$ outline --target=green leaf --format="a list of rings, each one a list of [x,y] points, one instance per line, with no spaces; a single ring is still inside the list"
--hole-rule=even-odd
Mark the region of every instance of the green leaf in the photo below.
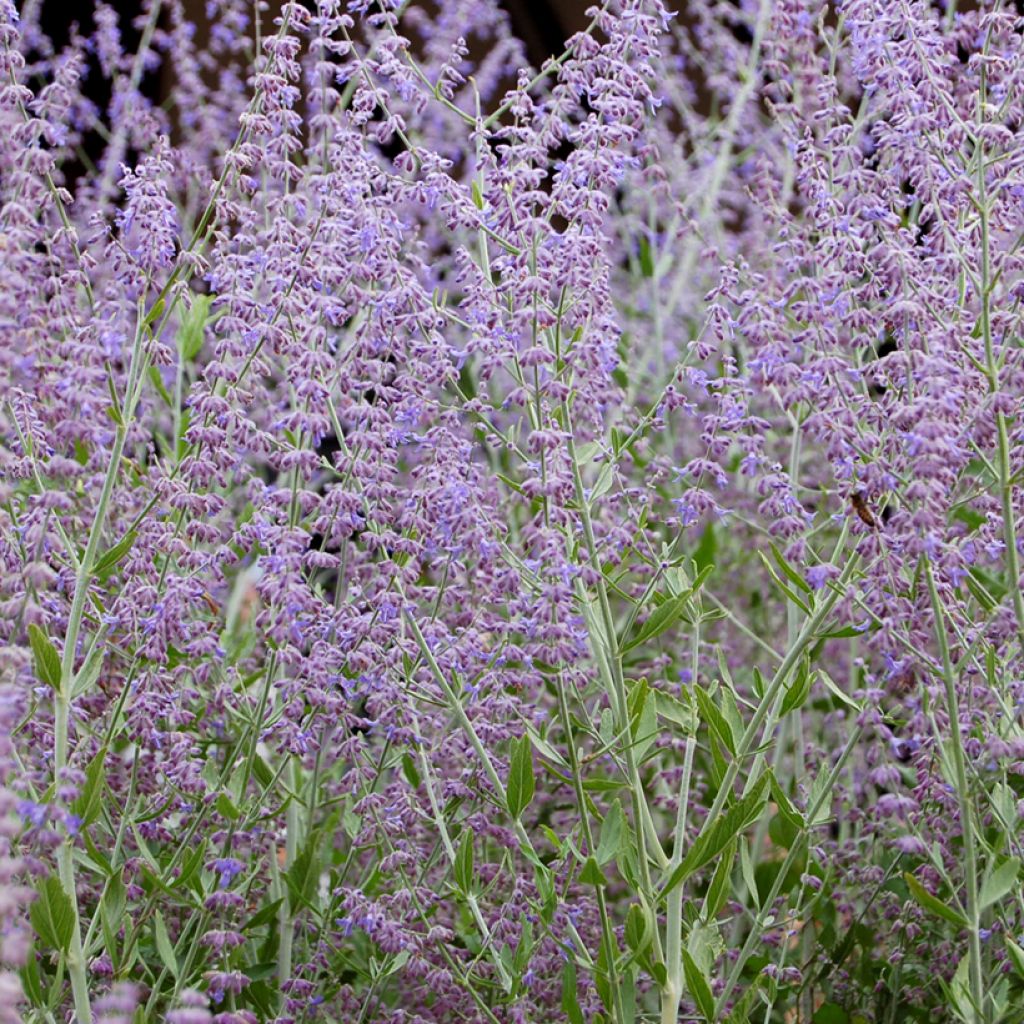
[[[201,875],[201,869],[205,859],[207,842],[204,838],[194,848],[191,853],[187,854],[182,863],[181,871],[177,881],[180,885],[188,885],[201,897],[204,893]]]
[[[38,1008],[45,1008],[45,998],[39,973],[38,959],[33,948],[29,948],[24,963],[19,972],[23,991],[33,1007]]]
[[[112,934],[116,935],[122,925],[126,904],[126,890],[120,869],[116,871],[108,878],[100,904],[100,912],[101,920],[109,926]]]
[[[813,589],[804,579],[800,574],[796,572],[778,549],[773,542],[770,546],[773,555],[779,567],[790,581],[807,595],[813,597]]]
[[[685,734],[691,735],[695,732],[697,724],[697,718],[693,710],[686,704],[665,692],[654,689],[655,705],[658,716],[674,723],[682,728]]]
[[[284,901],[282,897],[267,904],[250,917],[244,924],[241,930],[244,932],[252,931],[276,919],[279,909]]]
[[[466,894],[472,890],[474,866],[473,831],[466,825],[463,829],[459,847],[456,853],[453,868],[456,885]]]
[[[982,885],[979,901],[979,910],[983,910],[1001,900],[1012,890],[1016,888],[1021,862],[1017,857],[1011,857],[992,872]]]
[[[696,922],[692,926],[686,940],[686,948],[692,957],[695,963],[705,976],[709,976],[720,956],[725,953],[725,943],[716,923]]]
[[[617,854],[625,826],[625,820],[619,800],[615,800],[611,805],[602,824],[599,844],[595,855],[598,865],[607,864]]]
[[[70,897],[65,892],[58,878],[51,875],[43,881],[39,888],[37,897],[30,907],[30,919],[34,930],[45,947],[64,953],[68,950],[72,939],[74,924],[74,912]]]
[[[715,1007],[714,998],[707,980],[688,951],[681,950],[686,986],[706,1021],[711,1021],[715,1020]]]
[[[579,880],[583,883],[598,886],[607,886],[607,880],[601,870],[595,858],[592,856],[587,858],[583,868],[579,876]]]
[[[910,872],[905,872],[903,876],[912,897],[921,907],[961,928],[967,928],[967,922],[961,914],[928,892],[920,882]]]
[[[54,645],[45,632],[33,623],[28,626],[29,640],[33,654],[35,673],[39,680],[59,692],[61,680],[61,659]]]
[[[768,773],[771,797],[777,805],[782,818],[794,828],[801,832],[806,826],[803,816],[791,801],[776,779],[774,774],[770,769]]]
[[[85,781],[77,797],[71,805],[71,810],[81,821],[83,827],[88,826],[98,818],[102,805],[102,799],[105,780],[104,765],[107,748],[103,746],[90,761],[85,772]]]
[[[154,928],[155,946],[162,962],[173,977],[177,978],[179,969],[173,946],[171,941],[161,912],[157,909],[154,913]]]
[[[750,850],[750,844],[742,838],[739,842],[741,874],[746,888],[749,900],[757,910],[760,906],[760,894],[755,875]]]
[[[127,555],[134,543],[137,536],[136,531],[129,531],[123,538],[105,552],[97,561],[92,570],[93,577],[104,580],[110,575],[121,560]]]
[[[862,711],[861,705],[844,693],[830,676],[824,671],[819,669],[818,678],[841,703],[855,710]]]
[[[694,563],[699,571],[714,569],[714,561],[717,554],[717,540],[713,523],[709,522],[703,532],[700,540],[692,556]]]
[[[813,678],[807,659],[802,659],[795,678],[787,688],[781,705],[780,714],[784,715],[801,707],[806,701],[811,689]]]
[[[565,758],[534,729],[527,724],[526,733],[529,737],[531,742],[539,754],[543,757],[562,768],[568,768],[569,765]]]
[[[165,309],[165,300],[161,297],[154,305],[146,315],[143,321],[143,326],[149,327],[160,319]]]
[[[708,921],[713,920],[725,905],[731,891],[731,877],[735,859],[737,844],[735,838],[727,844],[716,868],[704,900],[703,918]]]
[[[155,366],[150,366],[148,372],[148,376],[157,393],[167,406],[173,407],[174,402],[164,383],[159,367]]]
[[[1013,965],[1015,970],[1020,977],[1024,979],[1024,949],[1008,936],[1004,936],[1004,941],[1009,958]]]
[[[645,676],[636,682],[629,693],[627,702],[630,717],[631,731],[635,756],[638,762],[642,760],[644,755],[654,742],[658,734],[656,700]]]
[[[813,1024],[848,1024],[849,1020],[848,1014],[838,1005],[834,1003],[824,1003],[817,1009],[812,1019]]]
[[[192,361],[198,354],[202,347],[204,339],[204,331],[209,318],[210,309],[214,300],[214,296],[204,295],[194,295],[190,309],[183,319],[178,338],[179,353],[183,361]]]
[[[624,644],[620,644],[620,652],[625,653],[659,636],[673,627],[679,621],[684,618],[687,604],[690,598],[690,590],[676,597],[667,599],[657,608],[651,614],[641,627],[632,640]]]
[[[736,752],[736,741],[731,727],[726,718],[703,687],[696,683],[691,687],[698,706],[700,716],[723,745],[734,756]]]
[[[653,930],[648,916],[639,904],[633,903],[628,908],[624,929],[624,939],[628,948],[636,955],[641,954],[651,943],[653,939]]]
[[[836,638],[851,638],[864,636],[868,630],[859,626],[850,625],[843,627],[839,627],[816,635],[821,639]]]
[[[594,778],[583,781],[583,789],[589,792],[613,792],[627,787],[627,783],[620,779]]]
[[[650,278],[654,276],[655,270],[655,265],[650,242],[646,236],[640,236],[638,243],[638,251],[640,267],[643,277]]]
[[[767,799],[768,776],[764,773],[747,794],[714,819],[707,822],[683,860],[670,875],[661,893],[664,897],[692,874],[713,859],[759,815]]]
[[[86,662],[80,667],[75,675],[72,688],[72,699],[76,699],[90,690],[97,680],[102,669],[106,653],[106,646],[96,643],[88,656]]]
[[[599,943],[598,954],[592,977],[605,1010],[614,1011],[614,1002],[610,979],[610,968],[615,964],[617,957],[617,950],[610,948],[606,936],[602,936]]]
[[[561,1009],[566,1014],[570,1024],[584,1024],[584,1018],[579,1003],[579,998],[577,990],[577,979],[575,965],[570,958],[564,965],[562,975],[562,988]]]
[[[259,981],[269,977],[276,973],[278,966],[276,963],[270,961],[253,964],[247,964],[244,969],[247,976],[253,981]],[[386,973],[386,968],[377,976],[382,978]]]
[[[226,792],[221,792],[216,799],[215,804],[216,810],[224,817],[231,821],[239,820],[240,812]]]
[[[414,760],[410,754],[406,752],[402,756],[401,763],[404,776],[414,790],[419,788],[422,780]]]
[[[757,552],[772,579],[783,593],[807,615],[811,615],[811,611],[807,604],[796,594],[792,588],[788,586],[776,572],[769,559],[765,556],[763,552]]]
[[[514,741],[506,793],[506,800],[508,811],[514,819],[518,819],[531,802],[535,791],[535,782],[531,740],[526,734]]]
[[[289,907],[293,910],[302,904],[309,905],[316,890],[320,872],[319,848],[321,836],[319,832],[312,832],[290,868],[284,874],[289,893]]]

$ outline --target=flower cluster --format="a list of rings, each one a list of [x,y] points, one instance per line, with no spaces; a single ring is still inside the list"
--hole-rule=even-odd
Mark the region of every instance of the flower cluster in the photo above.
[[[143,0],[130,24],[103,2],[58,45],[41,31],[41,5],[0,0],[0,759],[0,1020],[209,1024],[453,1021],[905,1020],[1010,1021],[1024,994],[1024,920],[1019,899],[1024,776],[1024,415],[1024,22],[1014,8],[861,0],[697,0],[677,16],[659,0],[607,0],[559,52],[533,67],[499,0],[257,3],[211,0],[200,28],[180,0]]]

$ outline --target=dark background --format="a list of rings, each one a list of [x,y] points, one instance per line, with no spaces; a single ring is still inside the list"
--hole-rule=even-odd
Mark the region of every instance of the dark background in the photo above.
[[[595,0],[502,0],[500,5],[509,15],[514,33],[524,42],[531,65],[539,67],[547,57],[560,53],[567,38],[585,27],[588,22],[584,12]],[[60,48],[68,42],[72,24],[77,22],[84,31],[92,28],[92,0],[43,0],[41,21],[44,32]],[[133,51],[139,34],[132,29],[131,22],[140,12],[139,0],[107,0],[120,16],[123,43],[129,52]],[[205,0],[183,0],[187,16],[199,26],[200,37],[197,41],[202,44],[201,34],[205,26]],[[143,90],[154,99],[162,99],[166,84],[151,76],[143,85]],[[270,8],[263,16],[265,24],[270,25],[281,5],[281,0],[269,0]]]

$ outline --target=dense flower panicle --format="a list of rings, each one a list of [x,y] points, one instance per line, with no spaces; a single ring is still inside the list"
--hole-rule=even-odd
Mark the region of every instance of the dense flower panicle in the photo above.
[[[984,991],[989,1021],[1019,996],[1021,909],[1013,903],[1024,763],[1024,600],[1021,596],[1024,26],[1010,7],[952,10],[920,2],[699,1],[676,16],[657,0],[615,0],[587,11],[588,26],[536,69],[497,0],[259,5],[211,0],[198,27],[183,0],[146,0],[131,25],[103,2],[57,47],[40,31],[40,4],[0,1],[0,732],[0,1019],[203,1022],[713,1019],[768,1001],[781,1018],[969,1019],[966,1000]],[[145,80],[172,83],[158,103]]]

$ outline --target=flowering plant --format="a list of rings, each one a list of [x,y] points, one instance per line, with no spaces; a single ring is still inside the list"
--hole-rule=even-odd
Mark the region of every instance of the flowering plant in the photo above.
[[[870,0],[698,0],[677,18],[658,0],[606,0],[558,55],[533,68],[497,0],[284,2],[277,14],[243,0],[209,0],[203,32],[187,20],[182,0],[144,0],[131,24],[102,1],[58,45],[42,32],[39,2],[0,0],[0,720],[0,1021],[471,1022],[1023,1021],[1024,597],[1021,592],[1024,21],[1015,7]],[[160,103],[144,87],[158,70],[174,84]]]

